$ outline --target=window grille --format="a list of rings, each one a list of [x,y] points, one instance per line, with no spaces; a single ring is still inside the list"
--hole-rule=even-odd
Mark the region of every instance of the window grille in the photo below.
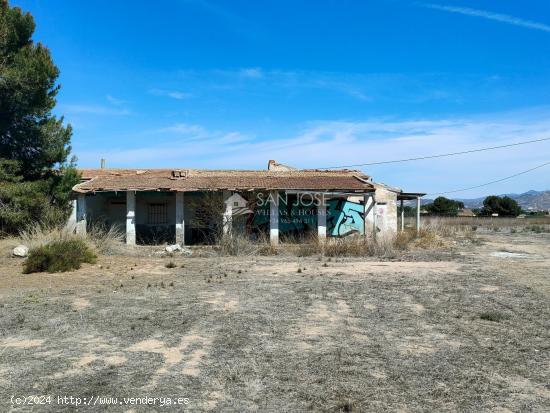
[[[167,205],[164,203],[150,203],[148,206],[148,224],[153,225],[162,225],[168,223],[167,214]]]

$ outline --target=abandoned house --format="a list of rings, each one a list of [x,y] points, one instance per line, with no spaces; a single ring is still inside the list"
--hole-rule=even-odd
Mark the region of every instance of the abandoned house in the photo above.
[[[296,169],[270,160],[266,170],[130,169],[109,169],[105,168],[81,170],[81,182],[74,187],[73,212],[68,223],[78,232],[84,233],[90,226],[119,227],[126,235],[126,244],[147,244],[178,243],[182,246],[215,243],[218,232],[233,236],[237,231],[252,239],[264,236],[273,243],[313,235],[323,239],[327,237],[341,237],[357,234],[391,236],[404,227],[403,200],[416,200],[418,208],[423,193],[406,193],[399,189],[376,183],[361,171],[344,169],[338,170]],[[416,225],[419,229],[420,218],[417,213]],[[398,200],[402,206],[398,215]]]

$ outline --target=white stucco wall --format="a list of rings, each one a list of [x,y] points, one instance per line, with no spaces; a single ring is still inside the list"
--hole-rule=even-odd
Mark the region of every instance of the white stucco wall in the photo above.
[[[397,232],[397,194],[394,192],[389,190],[382,186],[376,186],[375,199],[377,204],[374,212],[376,215],[375,220],[378,233],[389,236],[395,235]]]

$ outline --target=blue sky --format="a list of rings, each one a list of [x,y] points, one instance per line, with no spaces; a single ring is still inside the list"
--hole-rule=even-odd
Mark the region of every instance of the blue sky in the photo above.
[[[61,72],[57,112],[74,126],[73,148],[81,167],[97,167],[102,156],[110,167],[266,168],[268,158],[299,167],[324,167],[427,155],[550,137],[550,3],[543,1],[439,1],[429,2],[389,0],[353,1],[226,1],[216,0],[126,1],[11,1],[34,14],[37,25],[34,39],[48,45]],[[550,141],[515,148],[436,160],[368,167],[363,170],[377,180],[409,190],[432,193],[472,186],[519,172],[550,160]],[[456,194],[458,198],[550,188],[550,166],[500,184]]]

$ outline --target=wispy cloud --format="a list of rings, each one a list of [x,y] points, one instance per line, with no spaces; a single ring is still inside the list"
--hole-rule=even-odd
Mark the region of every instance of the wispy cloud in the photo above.
[[[121,99],[115,98],[115,97],[111,95],[107,95],[106,98],[111,104],[117,106],[121,106],[127,103],[127,101]]]
[[[116,98],[111,95],[106,95],[105,98],[109,105],[101,103],[86,103],[64,104],[59,105],[60,112],[65,114],[82,115],[118,116],[131,114],[133,112],[126,106],[127,102],[121,99]]]
[[[87,104],[67,104],[65,105],[60,105],[60,110],[62,113],[75,114],[105,115],[128,115],[132,112],[128,109],[124,108],[115,108],[103,105]]]
[[[459,106],[471,101],[477,102],[497,98],[502,100],[502,94],[509,91],[509,78],[482,74],[462,74],[458,77],[447,73],[373,73],[271,69],[259,67],[247,67],[234,69],[214,69],[201,71],[191,70],[179,70],[176,77],[168,80],[176,88],[184,86],[189,93],[202,98],[213,98],[219,101],[226,99],[232,105],[237,93],[240,100],[244,97],[273,99],[278,100],[283,98],[316,100],[317,96],[330,94],[336,99],[345,99],[354,100],[361,105],[390,102],[416,104],[429,104],[433,102],[445,102]],[[522,97],[526,90],[521,90]]]
[[[215,130],[210,130],[200,125],[185,123],[177,123],[155,130],[147,132],[157,136],[161,139],[165,136],[169,136],[176,145],[180,144],[184,142],[197,141],[211,145],[217,145],[234,144],[234,143],[247,141],[253,138],[239,132],[227,132]]]
[[[550,25],[520,18],[514,16],[476,9],[471,8],[442,5],[429,3],[418,3],[420,6],[437,10],[483,18],[504,23],[527,28],[532,29],[550,32]]]
[[[164,127],[152,132],[152,133],[157,134],[165,134],[176,135],[180,140],[183,136],[186,140],[201,139],[207,138],[211,135],[206,131],[206,129],[199,125],[190,124],[186,123],[177,123],[172,125]]]
[[[234,32],[252,40],[256,40],[258,36],[263,35],[263,29],[257,24],[249,19],[244,18],[230,10],[221,6],[215,2],[203,0],[183,0],[183,2],[200,9],[216,18],[223,23]]]
[[[163,89],[153,88],[148,91],[148,92],[153,95],[158,96],[163,96],[172,98],[177,100],[181,100],[189,98],[193,95],[190,94],[175,90],[169,90]]]
[[[304,124],[300,130],[283,138],[263,140],[242,132],[213,130],[197,124],[179,123],[148,132],[156,138],[147,140],[155,143],[143,147],[127,148],[110,147],[84,152],[75,151],[81,161],[94,166],[99,158],[106,156],[112,166],[145,167],[259,168],[264,168],[269,158],[303,168],[327,167],[413,157],[516,142],[550,136],[550,107],[523,113],[515,112],[464,118],[420,119],[405,120],[395,119],[373,119],[362,121],[317,121]],[[513,150],[500,150],[420,162],[369,167],[365,171],[379,181],[416,191],[439,192],[476,184],[506,175],[513,170],[521,170],[546,161],[550,143],[544,142],[518,147]],[[535,188],[542,189],[549,183],[544,175],[533,174],[515,182],[512,189],[507,182],[492,189],[498,194]],[[467,195],[484,194],[487,188]]]
[[[255,67],[253,68],[247,68],[241,69],[239,73],[240,73],[242,77],[247,78],[254,79],[258,79],[263,78],[263,72],[261,68]]]
[[[236,91],[257,95],[274,95],[287,94],[294,96],[302,93],[329,92],[349,97],[362,102],[370,102],[382,95],[386,100],[393,92],[395,96],[396,85],[400,86],[408,81],[401,75],[397,74],[359,73],[289,70],[267,69],[259,67],[247,67],[233,70],[219,69],[203,71],[195,71],[183,70],[178,72],[180,80],[194,89],[200,89],[202,96],[214,91],[219,97],[220,91],[229,93]],[[422,87],[417,87],[423,96],[430,93],[430,86],[435,84],[434,80],[430,77]],[[405,88],[409,94],[418,81],[416,80]],[[418,95],[415,90],[415,100]],[[406,95],[404,99],[411,100]]]

